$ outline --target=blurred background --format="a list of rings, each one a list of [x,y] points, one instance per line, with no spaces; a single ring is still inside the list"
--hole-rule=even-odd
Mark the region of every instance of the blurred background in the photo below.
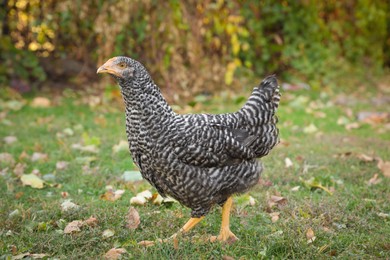
[[[286,82],[299,83],[291,87],[310,87],[314,89],[329,87],[351,86],[360,81],[373,81],[389,72],[390,60],[390,3],[386,0],[371,0],[321,1],[317,0],[287,1],[248,1],[230,0],[208,1],[177,1],[129,0],[113,1],[91,0],[83,1],[75,0],[1,0],[0,5],[0,85],[24,93],[44,87],[60,89],[71,87],[90,88],[114,83],[107,78],[99,79],[96,74],[96,68],[112,56],[125,55],[139,60],[149,69],[154,79],[170,99],[185,100],[194,94],[211,93],[225,89],[241,90],[245,84],[251,87],[267,74],[275,73]]]

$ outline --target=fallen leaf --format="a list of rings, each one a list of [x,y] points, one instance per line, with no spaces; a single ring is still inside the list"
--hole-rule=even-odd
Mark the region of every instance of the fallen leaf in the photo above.
[[[156,193],[154,193],[151,199],[152,203],[156,205],[161,205],[164,199],[160,194]]]
[[[19,157],[19,160],[30,160],[30,156],[24,151],[19,155],[18,159]]]
[[[222,260],[235,260],[235,258],[230,256],[224,255],[222,258]]]
[[[80,144],[76,143],[78,144],[74,144],[70,147],[72,147],[72,149],[78,150],[84,152],[94,153],[98,153],[99,151],[99,150],[96,145],[88,145],[84,146]]]
[[[113,153],[117,153],[121,151],[127,151],[129,149],[128,142],[124,140],[121,140],[120,142],[112,147]]]
[[[24,170],[26,166],[26,165],[22,163],[18,163],[14,168],[13,171],[16,176],[20,177],[24,174]]]
[[[116,232],[110,229],[107,229],[103,231],[102,236],[104,239],[110,238],[110,237],[114,236],[115,233]]]
[[[370,179],[368,182],[368,184],[369,186],[378,184],[383,180],[379,178],[378,179],[378,174],[373,174],[375,175],[371,178]]]
[[[65,191],[61,192],[61,197],[63,198],[67,198],[69,195],[69,193]]]
[[[85,224],[91,227],[94,227],[98,225],[98,221],[97,218],[91,216],[91,217],[84,221]]]
[[[0,163],[3,163],[7,165],[14,165],[15,163],[15,161],[12,155],[8,153],[0,153]]]
[[[147,200],[146,201],[145,197],[139,196],[134,196],[136,197],[132,197],[130,200],[130,204],[133,205],[141,205],[141,206],[146,204]]]
[[[285,167],[288,168],[292,167],[293,165],[293,163],[290,158],[286,157],[288,158],[285,158]]]
[[[45,108],[50,107],[51,103],[51,102],[48,98],[42,97],[37,97],[33,99],[30,105],[31,107],[38,108],[38,107],[41,108]]]
[[[140,222],[140,217],[138,212],[134,207],[130,207],[127,214],[126,219],[126,227],[130,229],[135,229],[139,226]]]
[[[279,220],[280,212],[273,212],[271,213],[270,214],[272,223],[274,223],[278,221]]]
[[[271,208],[277,205],[285,205],[287,203],[287,199],[284,197],[279,196],[271,195],[270,199],[268,200],[268,204],[269,208]]]
[[[14,136],[5,136],[7,137],[3,137],[5,138],[3,139],[6,144],[11,144],[17,141],[18,139]]]
[[[390,120],[390,114],[385,112],[372,112],[362,111],[357,114],[357,117],[358,121],[359,121],[373,125],[386,123],[387,122]]]
[[[14,260],[23,259],[29,257],[29,258],[38,259],[46,258],[50,255],[46,254],[42,254],[44,253],[38,254],[31,253],[27,252],[29,253],[25,253],[13,256],[12,257],[11,259]]]
[[[356,157],[362,161],[367,162],[371,162],[375,160],[375,158],[361,153],[362,154],[357,154]]]
[[[101,199],[109,201],[115,201],[122,197],[123,193],[124,195],[125,190],[117,190],[115,191],[111,189],[108,189],[105,193],[100,196]]]
[[[24,106],[25,102],[20,101],[16,100],[11,100],[9,101],[4,104],[6,106],[4,107],[14,111],[18,111],[19,110]]]
[[[120,259],[122,254],[123,254],[127,253],[126,249],[122,248],[112,248],[104,255],[104,259],[111,260],[113,260]]]
[[[389,218],[390,214],[384,213],[377,213],[378,216],[384,218]]]
[[[314,232],[312,228],[309,228],[306,232],[307,244],[313,243],[316,238]]]
[[[306,186],[311,189],[321,189],[325,191],[330,195],[333,195],[332,191],[325,187],[320,183],[320,181],[313,177],[309,178],[311,179],[305,180],[303,182],[305,185]]]
[[[35,151],[31,157],[31,161],[33,162],[38,161],[46,161],[48,159],[48,155],[43,153],[36,152]]]
[[[291,191],[295,191],[294,192],[299,190],[300,188],[300,186],[296,186],[292,188],[291,187]]]
[[[70,162],[62,161],[58,161],[56,164],[56,169],[59,170],[64,170],[68,167],[69,163]]]
[[[349,131],[353,129],[356,129],[360,127],[360,124],[357,122],[352,122],[354,123],[350,123],[345,125],[345,129]]]
[[[75,211],[79,209],[80,207],[80,206],[74,203],[69,199],[67,200],[66,200],[62,203],[61,204],[61,208],[62,212]]]
[[[309,134],[314,133],[318,131],[318,129],[314,124],[310,124],[310,125],[304,128],[303,131],[304,133]]]
[[[144,197],[144,198],[148,200],[152,199],[152,195],[153,196],[151,192],[148,190],[144,190],[146,191],[143,191],[137,194],[136,196]]]
[[[23,174],[20,178],[24,186],[31,186],[32,188],[36,188],[40,189],[44,187],[44,181],[40,178],[37,176],[33,174]]]
[[[79,232],[82,230],[80,229],[84,224],[84,222],[79,220],[74,220],[76,221],[73,221],[67,224],[66,228],[65,226],[64,232],[65,234],[69,234]]]
[[[377,167],[380,169],[385,177],[390,178],[390,162],[388,161],[384,161],[380,158],[379,157]]]

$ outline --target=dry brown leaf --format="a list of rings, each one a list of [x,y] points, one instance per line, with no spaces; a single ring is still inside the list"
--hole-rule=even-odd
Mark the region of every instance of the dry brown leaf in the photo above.
[[[79,232],[82,230],[80,229],[84,224],[84,222],[79,220],[74,220],[76,221],[73,221],[67,224],[66,228],[65,226],[64,232],[65,234],[69,234]]]
[[[3,137],[5,138],[3,139],[6,144],[11,144],[17,141],[18,140],[17,137],[13,136],[5,136],[7,137]]]
[[[61,197],[63,198],[67,198],[69,195],[69,193],[65,191],[61,192]]]
[[[364,154],[360,153],[362,154],[357,154],[356,157],[362,161],[367,162],[371,162],[375,160],[375,158],[371,156],[369,156],[365,154]]]
[[[48,98],[42,97],[37,97],[33,99],[31,103],[31,107],[36,107],[34,108],[38,107],[45,108],[50,107],[51,103],[51,102]]]
[[[85,224],[91,227],[94,227],[98,225],[98,221],[97,218],[91,216],[91,217],[84,221]]]
[[[312,228],[309,228],[306,232],[307,243],[309,243],[307,244],[313,243],[316,238],[314,232]]]
[[[225,255],[222,257],[222,260],[234,260],[234,257],[229,256]]]
[[[278,216],[280,216],[280,212],[273,212],[271,213],[270,214],[272,223],[274,223],[278,221],[280,217]]]
[[[360,124],[357,122],[352,122],[354,123],[350,123],[345,125],[345,129],[349,131],[353,129],[356,129],[360,127]]]
[[[139,226],[140,222],[140,217],[138,212],[134,207],[130,207],[127,214],[126,219],[126,227],[130,229],[135,229]]]
[[[15,161],[12,155],[8,153],[0,153],[0,163],[5,163],[5,164],[13,166],[15,163]]]
[[[104,255],[104,259],[111,260],[113,260],[120,259],[122,254],[123,254],[127,253],[126,249],[122,248],[112,248]]]
[[[115,201],[122,197],[123,193],[124,195],[125,190],[117,190],[115,191],[111,189],[110,189],[105,192],[105,193],[100,196],[100,200],[101,199],[109,201]]]
[[[385,177],[390,178],[390,162],[388,161],[384,161],[380,158],[379,157],[377,167],[380,169]]]
[[[38,161],[47,161],[48,159],[48,155],[43,153],[36,152],[35,151],[31,157],[31,161],[33,162]]]
[[[383,179],[378,178],[378,174],[374,174],[374,175],[368,182],[368,184],[369,186],[379,184],[382,180]]]
[[[41,259],[49,256],[46,254],[40,253],[42,254],[37,254],[26,252],[28,253],[25,253],[13,256],[12,259],[13,260],[22,259],[27,257],[35,259]]]
[[[164,199],[160,194],[156,193],[154,193],[151,199],[152,203],[156,205],[161,205]]]
[[[271,195],[270,199],[268,201],[268,206],[271,208],[276,205],[285,205],[287,203],[287,199],[284,197],[279,196]]]
[[[68,167],[69,163],[70,162],[62,161],[58,161],[56,164],[56,169],[59,170],[64,170]]]

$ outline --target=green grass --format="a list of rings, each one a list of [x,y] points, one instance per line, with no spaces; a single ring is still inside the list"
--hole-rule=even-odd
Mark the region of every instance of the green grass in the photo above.
[[[103,98],[102,104],[92,107],[77,94],[67,91],[63,97],[52,97],[54,105],[49,108],[33,108],[27,103],[22,109],[13,111],[6,108],[3,97],[3,110],[8,113],[0,120],[0,139],[10,135],[18,137],[18,141],[12,144],[6,144],[1,140],[0,153],[11,153],[17,162],[26,164],[25,173],[38,169],[42,175],[52,174],[56,177],[51,184],[39,189],[23,186],[19,178],[13,172],[14,165],[5,162],[1,163],[0,188],[0,259],[7,259],[13,255],[24,253],[43,253],[59,259],[99,259],[112,247],[124,247],[127,251],[124,257],[144,259],[221,259],[224,255],[238,259],[281,258],[312,259],[334,257],[347,259],[390,258],[390,219],[382,214],[390,214],[390,181],[382,175],[374,162],[364,162],[353,156],[343,158],[335,155],[350,152],[379,156],[388,162],[390,158],[390,134],[383,124],[371,125],[362,123],[360,128],[346,131],[344,126],[337,124],[337,119],[344,114],[346,106],[334,104],[334,94],[325,95],[315,92],[284,93],[279,112],[279,127],[283,142],[262,160],[265,166],[262,182],[248,193],[257,200],[254,206],[236,205],[232,213],[231,229],[241,240],[231,245],[224,245],[219,243],[191,242],[189,238],[205,237],[218,234],[220,222],[220,208],[216,208],[192,231],[181,240],[177,250],[173,244],[158,244],[153,247],[145,248],[136,245],[140,241],[168,237],[182,226],[190,217],[190,210],[178,204],[157,206],[150,204],[136,207],[141,217],[141,225],[135,230],[130,230],[125,227],[130,198],[138,192],[148,189],[155,192],[147,182],[125,182],[120,178],[124,171],[135,169],[127,151],[113,153],[112,147],[121,140],[125,140],[124,115],[117,99],[109,100]],[[195,104],[193,111],[224,112],[233,111],[241,105],[244,99],[225,94],[203,102],[207,105]],[[371,90],[368,96],[354,96],[359,101],[349,107],[355,114],[360,111],[386,111],[389,104],[373,106],[368,100],[379,92]],[[74,220],[85,220],[92,215],[99,220],[97,227],[83,227],[81,232],[71,235],[63,233],[64,226]],[[98,154],[84,153],[71,148],[72,144],[81,142],[85,135],[100,142]],[[113,202],[100,199],[107,184],[127,191],[120,199]],[[60,204],[64,201],[60,192],[68,192],[70,199],[80,206],[80,210],[69,213],[61,212]],[[19,156],[24,152],[31,156],[34,151],[48,154],[48,161],[35,162]],[[303,183],[313,177],[325,187],[332,190],[333,196],[320,189],[312,189]],[[286,197],[287,203],[270,208],[268,204],[271,194]],[[319,118],[306,110],[311,103],[320,107],[312,110],[325,113],[325,118]],[[91,161],[87,170],[79,158],[85,156],[95,156],[97,160]],[[309,228],[313,230],[316,238],[313,243],[307,244],[306,232]],[[56,169],[56,161],[69,161],[69,167],[61,171]],[[378,172],[381,182],[371,186],[366,183]],[[102,239],[102,232],[107,229],[115,230],[115,235],[106,239]],[[313,123],[319,130],[313,133],[304,133],[304,128]],[[59,136],[66,127],[75,131],[72,136]],[[280,219],[272,224],[270,212],[279,212]],[[286,168],[284,161],[287,156],[295,163],[292,168]],[[306,101],[297,103],[302,96],[309,96]],[[8,215],[15,210],[20,212],[14,216]],[[294,186],[300,186],[299,190],[291,191]],[[28,103],[33,97],[26,97]]]

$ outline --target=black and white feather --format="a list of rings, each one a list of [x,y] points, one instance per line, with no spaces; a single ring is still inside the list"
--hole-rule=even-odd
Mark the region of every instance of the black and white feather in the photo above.
[[[207,214],[211,207],[216,204],[222,205],[231,194],[246,192],[258,182],[262,169],[261,163],[256,159],[267,155],[278,142],[277,118],[275,114],[279,104],[280,96],[279,87],[275,76],[270,76],[264,79],[259,86],[255,87],[251,95],[243,107],[238,112],[222,114],[193,114],[181,115],[174,112],[162,96],[159,89],[153,81],[144,66],[135,60],[125,57],[117,57],[117,62],[125,63],[131,69],[125,77],[116,77],[120,86],[126,108],[126,131],[128,138],[130,151],[134,161],[139,168],[143,177],[151,183],[162,196],[170,196],[192,209],[192,217],[199,217]]]

